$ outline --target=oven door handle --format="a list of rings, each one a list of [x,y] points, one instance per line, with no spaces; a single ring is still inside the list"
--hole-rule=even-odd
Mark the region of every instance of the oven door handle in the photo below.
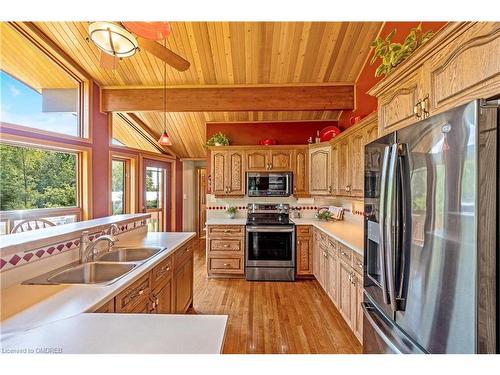
[[[261,232],[268,233],[274,232],[272,233],[292,233],[296,230],[295,229],[294,227],[288,227],[284,228],[280,227],[264,227],[250,226],[246,228],[246,231],[250,233],[257,233]]]

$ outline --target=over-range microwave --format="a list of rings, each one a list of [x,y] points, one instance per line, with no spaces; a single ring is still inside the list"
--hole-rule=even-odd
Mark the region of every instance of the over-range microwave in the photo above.
[[[246,172],[246,192],[248,197],[289,197],[292,193],[291,189],[292,183],[292,172]]]

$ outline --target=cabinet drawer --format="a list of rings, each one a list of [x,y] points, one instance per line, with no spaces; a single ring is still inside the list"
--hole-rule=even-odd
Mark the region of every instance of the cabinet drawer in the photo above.
[[[174,256],[174,266],[176,269],[181,265],[188,260],[193,257],[193,254],[195,246],[194,241],[191,241],[179,249],[175,251]]]
[[[168,258],[164,260],[152,270],[152,287],[153,289],[162,284],[168,280],[172,277],[172,269],[173,264],[172,257],[168,257]]]
[[[332,238],[328,239],[328,249],[329,253],[335,256],[337,256],[338,249],[338,245],[337,244]]]
[[[309,226],[297,226],[297,235],[300,236],[309,236],[312,234],[311,227]]]
[[[354,270],[355,271],[361,274],[363,274],[364,268],[364,257],[361,255],[353,251],[352,254],[353,254],[352,259],[352,266]]]
[[[213,237],[220,236],[224,237],[224,238],[229,236],[236,237],[243,237],[244,235],[244,226],[234,225],[229,225],[227,226],[208,226],[208,236]]]
[[[115,299],[115,312],[129,312],[133,310],[138,304],[142,304],[148,297],[150,293],[151,287],[151,273],[148,273],[135,282],[129,287],[118,295]]]
[[[242,274],[244,269],[243,264],[243,257],[229,258],[221,258],[209,257],[209,271],[216,273],[241,274]]]
[[[341,244],[338,244],[338,254],[339,258],[345,262],[350,265],[352,264],[352,250]]]
[[[216,238],[218,239],[208,239],[209,243],[208,250],[209,248],[209,252],[219,252],[219,251],[231,253],[236,253],[234,252],[243,253],[243,239],[222,239]]]

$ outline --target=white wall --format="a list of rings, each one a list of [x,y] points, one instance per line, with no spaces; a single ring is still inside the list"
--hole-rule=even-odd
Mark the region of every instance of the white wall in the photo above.
[[[183,168],[183,174],[182,172],[183,184],[183,231],[196,231],[197,224],[196,211],[198,202],[197,201],[196,191],[197,179],[196,172],[197,168],[201,168],[206,167],[206,161],[191,161],[187,160],[182,162]]]

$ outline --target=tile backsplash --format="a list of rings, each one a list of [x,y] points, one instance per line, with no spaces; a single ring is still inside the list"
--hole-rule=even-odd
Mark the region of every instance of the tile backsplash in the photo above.
[[[213,195],[207,194],[206,206],[207,208],[207,218],[223,218],[227,217],[226,210],[228,206],[234,206],[239,209],[235,217],[242,218],[246,217],[247,213],[246,207],[248,203],[289,203],[291,208],[299,208],[301,217],[306,218],[313,218],[319,207],[332,205],[336,206],[340,206],[345,209],[344,220],[362,225],[363,221],[364,210],[363,199],[358,199],[331,197],[296,198],[292,197],[270,197],[256,198],[252,197],[232,198],[217,198]]]

